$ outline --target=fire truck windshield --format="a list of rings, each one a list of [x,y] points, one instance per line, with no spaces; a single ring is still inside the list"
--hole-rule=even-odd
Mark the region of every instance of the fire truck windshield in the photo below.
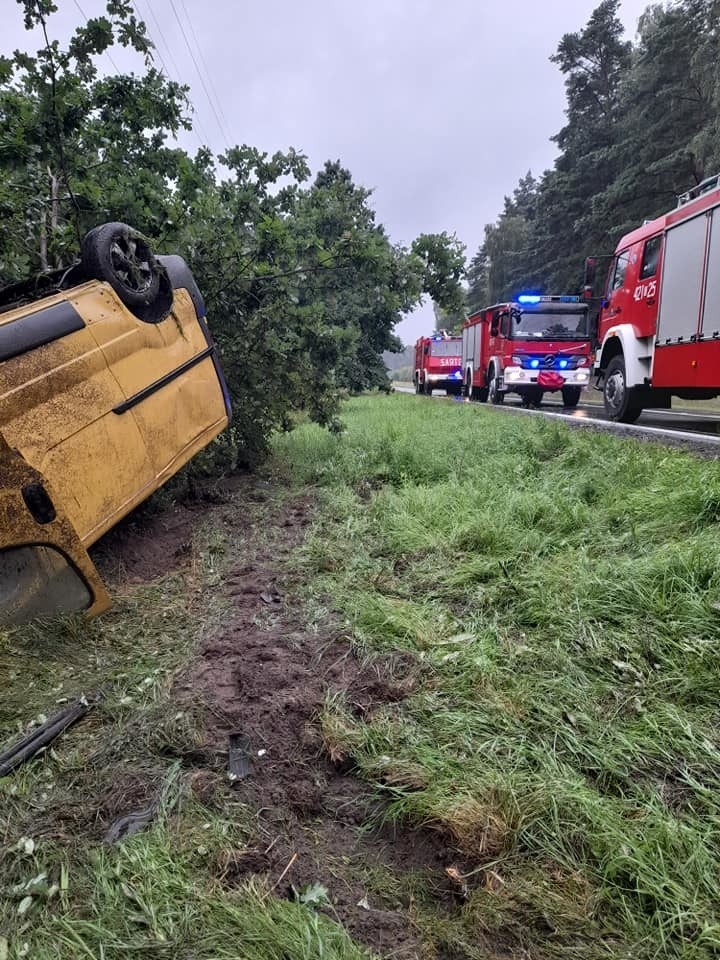
[[[460,356],[461,352],[461,343],[456,340],[433,340],[431,343],[431,355],[435,357],[441,357]]]
[[[528,311],[513,308],[512,313],[513,320],[511,336],[515,338],[570,339],[577,340],[588,338],[587,310],[578,311],[558,310],[549,309]]]

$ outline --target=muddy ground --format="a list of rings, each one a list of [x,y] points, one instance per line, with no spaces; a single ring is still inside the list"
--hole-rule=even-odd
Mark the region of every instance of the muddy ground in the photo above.
[[[330,762],[316,721],[327,696],[342,690],[359,715],[384,701],[397,701],[412,692],[416,667],[411,660],[387,657],[360,663],[337,621],[310,629],[303,599],[307,586],[287,562],[306,534],[316,509],[310,496],[281,497],[267,482],[238,478],[219,493],[221,503],[187,502],[158,513],[145,511],[116,529],[98,548],[95,561],[116,584],[140,582],[178,570],[189,563],[194,528],[212,512],[230,537],[243,542],[220,583],[228,607],[221,627],[199,645],[188,669],[176,681],[176,699],[189,707],[202,703],[204,723],[201,748],[194,748],[186,764],[193,791],[211,807],[231,784],[233,797],[254,811],[254,838],[242,849],[230,851],[217,870],[223,882],[231,886],[257,874],[281,897],[295,897],[311,884],[321,884],[329,893],[327,910],[358,940],[382,956],[406,959],[450,956],[438,952],[421,936],[413,890],[432,894],[434,912],[450,917],[462,908],[457,886],[446,871],[465,867],[444,838],[430,830],[420,833],[379,826],[382,810],[346,762]],[[255,520],[253,507],[264,503],[272,505],[263,522]],[[138,805],[145,798],[141,795],[125,799]],[[233,780],[228,777],[229,758],[236,772]]]

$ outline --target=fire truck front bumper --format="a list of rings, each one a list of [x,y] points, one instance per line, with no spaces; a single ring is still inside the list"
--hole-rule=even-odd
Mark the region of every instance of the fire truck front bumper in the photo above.
[[[537,386],[540,370],[526,369],[516,366],[505,367],[503,378],[506,389],[512,389],[517,386]],[[559,386],[554,389],[559,389],[560,385],[584,388],[589,385],[591,372],[590,368],[585,367],[574,370],[553,371],[553,375],[558,377]]]

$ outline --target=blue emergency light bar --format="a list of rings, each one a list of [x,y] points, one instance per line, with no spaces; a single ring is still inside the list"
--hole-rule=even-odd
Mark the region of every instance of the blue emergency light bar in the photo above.
[[[557,296],[545,296],[524,294],[517,297],[518,304],[537,304],[543,302],[552,302],[571,303],[580,302],[580,297],[567,295]]]

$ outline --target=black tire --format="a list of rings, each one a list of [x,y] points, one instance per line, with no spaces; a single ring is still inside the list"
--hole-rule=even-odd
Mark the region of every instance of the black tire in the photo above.
[[[544,392],[541,388],[535,387],[527,387],[522,389],[521,395],[522,401],[522,406],[526,408],[539,408],[542,403]]]
[[[500,404],[504,402],[504,393],[498,389],[498,378],[496,377],[494,368],[490,368],[488,376],[489,387],[488,388],[488,399],[491,404],[496,405]]]
[[[623,355],[618,355],[611,359],[605,372],[603,391],[603,396],[606,415],[611,421],[626,423],[634,423],[642,412],[642,407],[635,389],[627,387],[625,365]]]
[[[433,389],[430,381],[427,378],[424,382],[423,389],[424,394],[429,397],[432,396]]]
[[[565,387],[561,389],[563,404],[565,408],[575,408],[578,404],[582,393],[581,388],[577,387]]]
[[[154,301],[159,291],[160,275],[156,262],[148,243],[141,235],[125,224],[114,222],[98,226],[89,232],[82,241],[82,260],[85,270],[96,279],[108,282],[127,306],[145,306]]]
[[[81,254],[83,272],[90,278],[107,282],[126,306],[142,320],[148,322],[158,322],[168,315],[172,307],[173,297],[171,281],[164,266],[155,258],[147,240],[134,229],[123,223],[113,222],[100,225],[89,232],[82,241]]]
[[[416,375],[414,378],[414,383],[415,393],[416,395],[420,395],[422,391],[421,390],[421,386],[419,376]]]
[[[469,370],[465,379],[463,385],[463,396],[468,399],[473,399],[473,395],[472,376]]]

